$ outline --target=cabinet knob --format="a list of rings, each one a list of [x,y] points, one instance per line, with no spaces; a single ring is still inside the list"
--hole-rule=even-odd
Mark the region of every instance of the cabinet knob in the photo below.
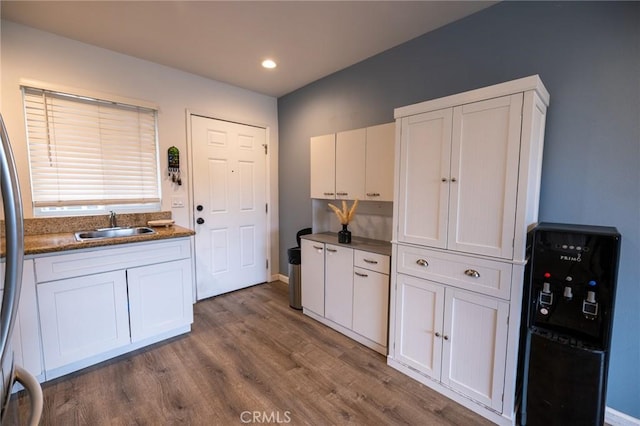
[[[196,221],[196,223],[202,225],[200,224],[204,224],[204,222],[205,222],[203,218],[197,218]]]
[[[435,335],[437,337],[441,337],[441,334],[438,332],[436,332]]]
[[[478,278],[480,277],[480,273],[477,271],[472,269],[468,269],[463,273],[468,276],[474,278]]]
[[[457,179],[454,177],[452,177],[451,180],[451,182],[455,182],[453,183],[457,182]]]
[[[446,335],[443,336],[444,340],[449,340],[449,337]]]
[[[427,267],[429,266],[428,262],[424,259],[419,259],[415,262],[420,266]]]
[[[445,183],[448,182],[448,179],[444,177],[440,180]]]

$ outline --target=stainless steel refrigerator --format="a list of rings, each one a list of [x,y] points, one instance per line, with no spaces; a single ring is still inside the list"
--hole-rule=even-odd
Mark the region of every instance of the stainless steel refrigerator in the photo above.
[[[24,242],[22,204],[14,158],[3,119],[0,114],[0,185],[4,215],[4,230],[0,229],[0,236],[5,262],[0,267],[4,266],[4,283],[0,316],[0,338],[2,386],[0,390],[0,401],[1,405],[0,422],[2,426],[13,424],[23,424],[11,393],[14,383],[18,382],[23,385],[30,398],[30,409],[29,418],[25,419],[29,425],[38,425],[41,416],[43,403],[42,391],[38,382],[34,377],[20,366],[14,363],[14,354],[12,344],[12,335],[20,298],[24,250]]]

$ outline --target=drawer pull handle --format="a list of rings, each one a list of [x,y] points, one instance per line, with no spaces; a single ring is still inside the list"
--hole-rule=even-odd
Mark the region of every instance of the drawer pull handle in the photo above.
[[[368,196],[371,197],[376,197],[380,196],[380,193],[372,192],[370,192],[365,194]]]
[[[326,250],[329,252],[334,253],[338,251],[339,250],[335,249],[327,248]]]
[[[365,258],[364,260],[363,258],[364,262],[371,264],[378,264],[378,262],[374,260],[368,259]]]
[[[366,278],[367,277],[369,276],[366,274],[361,273],[357,272],[355,272],[355,275]]]
[[[320,246],[313,245],[313,248],[319,250],[323,250],[323,248],[324,247]]]
[[[424,259],[419,259],[415,262],[420,266],[427,267],[429,266],[428,262]]]
[[[348,194],[348,192],[337,192],[336,195],[341,196],[347,196]]]
[[[481,277],[480,276],[480,273],[477,271],[472,269],[468,269],[464,272],[465,274],[466,275],[470,277],[477,278]]]
[[[332,192],[324,192],[324,195],[327,196],[332,196],[335,194]]]

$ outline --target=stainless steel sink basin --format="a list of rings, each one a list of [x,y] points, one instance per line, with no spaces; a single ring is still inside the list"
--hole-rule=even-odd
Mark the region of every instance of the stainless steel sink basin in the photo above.
[[[97,239],[114,238],[136,236],[138,235],[155,234],[157,231],[147,227],[133,227],[129,228],[107,228],[90,231],[84,231],[76,232],[75,235],[76,240],[80,241],[95,240]]]

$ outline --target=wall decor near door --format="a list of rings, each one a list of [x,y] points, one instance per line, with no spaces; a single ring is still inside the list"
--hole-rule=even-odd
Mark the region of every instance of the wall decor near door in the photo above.
[[[178,147],[173,146],[168,149],[168,172],[170,177],[172,181],[178,185],[182,185],[182,182],[180,173],[180,153]]]
[[[395,109],[399,138],[396,142],[396,211],[394,215],[388,364],[499,425],[515,424],[517,356],[522,302],[522,285],[526,260],[526,237],[528,228],[537,222],[545,119],[550,97],[538,75]]]
[[[266,129],[253,126],[191,115],[191,143],[193,179],[194,228],[196,232],[195,240],[196,288],[198,300],[268,281],[267,226]]]

